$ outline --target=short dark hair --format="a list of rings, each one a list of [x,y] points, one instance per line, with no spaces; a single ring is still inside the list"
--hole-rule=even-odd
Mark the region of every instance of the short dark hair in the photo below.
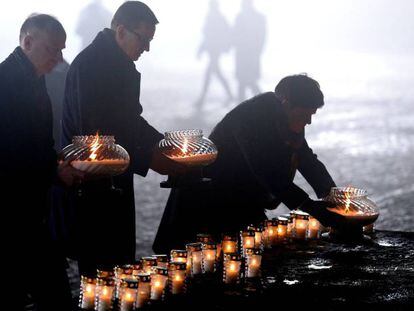
[[[298,74],[285,77],[278,83],[275,89],[275,93],[278,98],[282,100],[285,99],[294,106],[297,106],[311,108],[321,108],[324,104],[324,96],[317,81],[309,77],[305,74]]]
[[[111,24],[111,28],[114,29],[119,25],[123,25],[129,29],[134,29],[138,27],[141,22],[145,22],[154,25],[158,24],[158,20],[152,10],[145,4],[139,1],[126,1],[119,7],[114,15]]]
[[[33,13],[25,20],[21,27],[20,32],[20,40],[30,31],[34,30],[34,29],[42,31],[54,36],[65,36],[66,38],[66,33],[61,23],[54,17],[50,15]]]

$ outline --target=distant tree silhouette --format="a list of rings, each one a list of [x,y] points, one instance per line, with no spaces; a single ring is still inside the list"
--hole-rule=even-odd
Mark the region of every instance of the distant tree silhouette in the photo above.
[[[76,32],[81,38],[81,50],[82,50],[91,43],[96,36],[99,31],[106,27],[110,26],[112,15],[103,5],[101,0],[94,0],[84,8],[81,12],[79,16]]]
[[[240,12],[237,16],[234,24],[232,37],[235,50],[235,72],[238,83],[238,98],[240,102],[246,99],[246,93],[247,89],[250,89],[254,95],[261,92],[257,82],[261,76],[261,56],[264,47],[266,35],[266,19],[264,15],[260,13],[254,8],[252,0],[243,0]]]
[[[229,85],[220,68],[220,64],[219,63],[221,55],[229,50],[231,45],[231,28],[226,19],[220,11],[218,1],[214,0],[211,0],[209,4],[209,11],[206,18],[203,30],[203,39],[196,56],[200,57],[203,53],[207,54],[209,59],[205,74],[203,86],[200,96],[197,102],[197,107],[200,108],[203,106],[210,84],[212,76],[215,75],[218,79],[223,87],[227,95],[227,100],[231,100],[233,97]]]

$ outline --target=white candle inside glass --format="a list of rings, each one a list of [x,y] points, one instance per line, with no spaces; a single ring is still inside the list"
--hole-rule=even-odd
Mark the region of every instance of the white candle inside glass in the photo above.
[[[185,271],[181,270],[178,270],[174,271],[172,279],[172,293],[173,295],[180,294],[184,293],[185,289]]]
[[[297,239],[304,240],[306,237],[307,226],[308,224],[308,220],[302,219],[298,219],[298,217],[295,221],[295,238]]]
[[[202,251],[203,261],[203,270],[205,273],[209,273],[214,272],[215,268],[216,252],[216,250],[212,249],[206,249]]]
[[[82,295],[81,308],[86,309],[94,309],[95,299],[95,284],[89,284],[84,284],[83,286]]]
[[[316,218],[312,217],[309,219],[308,228],[308,238],[311,239],[315,239],[319,238],[320,232],[320,224],[319,222]]]
[[[262,256],[261,255],[251,254],[247,256],[247,277],[250,278],[258,277],[260,276],[261,264]]]
[[[225,283],[228,284],[233,284],[238,282],[240,271],[241,262],[239,261],[230,260],[226,260],[225,267]]]
[[[112,309],[112,303],[113,303],[112,299],[113,291],[113,287],[107,286],[103,286],[99,294],[99,297],[97,307],[97,311],[107,311]]]
[[[162,299],[167,280],[167,276],[163,275],[156,274],[152,274],[151,277],[151,300],[160,300]]]
[[[202,273],[202,269],[201,265],[202,261],[202,252],[200,251],[193,251],[191,255],[192,261],[191,263],[192,275],[197,275]]]
[[[121,304],[120,311],[130,311],[134,310],[134,306],[136,297],[136,294],[134,290],[128,289],[124,289],[124,292],[121,300]]]
[[[140,281],[138,286],[137,297],[137,308],[142,308],[147,304],[150,299],[150,296],[151,286],[150,282],[144,282]]]
[[[225,239],[222,243],[222,247],[224,255],[225,254],[232,253],[236,252],[237,246],[237,245],[236,241],[226,240]]]

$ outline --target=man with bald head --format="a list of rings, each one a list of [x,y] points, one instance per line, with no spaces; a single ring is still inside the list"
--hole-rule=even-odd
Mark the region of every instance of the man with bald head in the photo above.
[[[61,256],[57,246],[52,240],[47,225],[50,202],[48,196],[49,189],[54,182],[69,186],[74,182],[83,178],[82,173],[74,169],[66,161],[58,166],[56,152],[53,148],[52,119],[51,103],[45,87],[44,75],[52,70],[62,59],[62,51],[65,47],[66,33],[60,22],[50,15],[36,14],[26,19],[21,28],[20,35],[20,44],[7,59],[0,64],[0,136],[2,137],[0,157],[1,197],[8,205],[2,204],[2,220],[7,223],[8,230],[2,234],[4,251],[2,257],[6,259],[4,280],[7,280],[6,295],[8,301],[14,304],[13,310],[23,310],[29,296],[38,310],[70,310],[71,298],[65,268],[65,258]],[[5,222],[0,227],[5,228]]]

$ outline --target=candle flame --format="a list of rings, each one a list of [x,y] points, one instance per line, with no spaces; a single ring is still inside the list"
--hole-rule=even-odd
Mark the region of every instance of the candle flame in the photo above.
[[[178,275],[175,276],[175,281],[181,281],[181,277]]]
[[[90,148],[92,152],[89,157],[92,161],[96,160],[97,156],[98,156],[96,152],[98,151],[98,149],[103,145],[99,143],[99,134],[97,133],[94,140],[91,145]]]
[[[273,235],[274,233],[273,229],[269,229],[269,235]]]
[[[102,291],[102,295],[103,297],[107,297],[108,295],[108,290],[105,286]]]
[[[348,213],[350,210],[350,206],[351,202],[350,197],[350,193],[347,191],[345,191],[345,199],[346,197],[345,204],[345,213]]]
[[[228,244],[226,247],[226,250],[229,251],[232,249],[231,245]]]
[[[257,264],[257,263],[256,259],[253,259],[251,263],[253,266]]]
[[[161,287],[161,282],[157,281],[156,281],[154,285],[156,286],[154,287]]]
[[[188,149],[188,140],[186,139],[184,139],[184,142],[182,147],[181,150],[184,155],[187,153]]]
[[[247,239],[246,242],[246,246],[251,246],[251,242],[250,239]]]
[[[87,285],[86,288],[86,292],[88,293],[92,293],[92,286],[91,285]]]
[[[279,226],[277,230],[278,234],[282,234],[283,233],[283,229],[280,227]]]
[[[232,264],[230,264],[229,270],[234,272],[235,270],[236,272],[236,266],[233,262]]]

